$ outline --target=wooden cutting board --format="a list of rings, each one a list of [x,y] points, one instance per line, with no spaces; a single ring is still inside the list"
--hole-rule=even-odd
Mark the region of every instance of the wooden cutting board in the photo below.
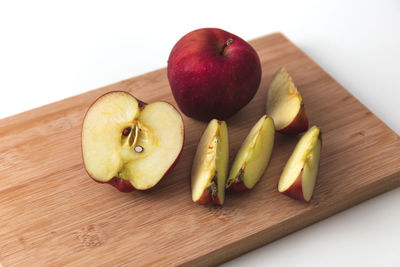
[[[83,266],[110,265],[200,265],[221,263],[304,227],[369,198],[400,185],[400,138],[314,62],[279,32],[251,41],[260,56],[263,69],[262,81],[258,93],[246,107],[228,121],[231,161],[250,129],[263,113],[269,83],[278,68],[285,66],[294,78],[303,97],[311,123],[320,126],[323,132],[323,145],[320,170],[313,200],[308,204],[297,202],[277,192],[277,183],[283,167],[299,138],[277,135],[270,165],[259,184],[250,192],[228,196],[223,207],[205,207],[192,203],[189,178],[191,163],[199,138],[207,124],[184,117],[186,139],[182,156],[175,169],[153,189],[145,192],[121,193],[110,186],[96,183],[87,176],[81,159],[80,138],[82,121],[87,108],[97,97],[111,90],[126,90],[145,102],[165,100],[175,104],[168,85],[165,68],[38,108],[0,121],[0,266],[46,266],[79,265]]]

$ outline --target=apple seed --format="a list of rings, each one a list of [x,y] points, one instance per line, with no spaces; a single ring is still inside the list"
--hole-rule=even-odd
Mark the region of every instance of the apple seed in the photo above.
[[[123,130],[122,134],[125,136],[128,136],[131,130],[131,127],[127,127]]]

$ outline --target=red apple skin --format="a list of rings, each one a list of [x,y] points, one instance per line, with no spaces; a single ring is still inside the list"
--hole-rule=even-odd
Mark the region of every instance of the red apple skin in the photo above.
[[[292,135],[294,135],[307,131],[309,127],[309,122],[304,103],[302,103],[299,111],[296,117],[295,118],[289,125],[282,129],[278,130],[277,131],[283,134]]]
[[[309,202],[304,199],[302,188],[302,177],[303,169],[302,169],[297,179],[296,180],[286,191],[282,192],[284,194],[292,198],[300,201],[307,202]]]
[[[259,57],[256,52],[246,41],[235,35],[217,28],[203,28],[191,32],[182,37],[174,46],[169,57],[167,70],[169,83],[176,102],[183,113],[189,117],[204,121],[208,121],[214,118],[224,120],[237,112],[253,98],[260,84],[262,71]],[[231,43],[227,46],[227,41],[231,39]]]
[[[236,182],[238,183],[233,183],[228,187],[225,189],[230,192],[236,192],[234,193],[246,191],[250,189],[246,187],[243,182]]]
[[[200,198],[194,203],[196,203],[202,205],[222,205],[221,201],[219,199],[217,194],[213,200],[212,196],[212,192],[207,186],[204,191]]]
[[[118,177],[114,177],[110,180],[106,182],[99,181],[92,177],[89,173],[85,167],[85,170],[89,177],[93,180],[98,183],[105,184],[110,184],[121,192],[126,193],[136,190],[136,188],[131,184],[129,180],[126,180]],[[170,167],[164,174],[157,184],[173,169],[179,160],[181,156],[183,150],[183,146],[185,138],[185,132],[183,127],[182,131],[183,139],[183,143],[181,149],[181,150],[178,155],[174,162]],[[85,114],[83,121],[84,121],[88,112],[93,105],[103,96],[110,93],[117,92],[123,92],[128,93],[130,92],[122,91],[110,91],[98,97],[89,107]],[[135,97],[135,98],[138,102],[140,110],[143,110],[146,105],[148,105],[148,104],[140,100]],[[184,126],[182,117],[178,110],[172,105],[165,101],[163,101],[171,105],[180,115],[182,122],[182,126],[183,124]],[[83,158],[83,154],[82,141],[81,144],[81,152],[82,160],[84,163]],[[81,141],[82,139],[82,129],[81,131]],[[83,128],[83,124],[82,122],[82,126]]]
[[[114,177],[109,181],[107,183],[113,186],[119,190],[121,192],[131,192],[135,190],[135,186],[134,188],[132,184],[131,184],[129,180],[126,180],[118,177]]]

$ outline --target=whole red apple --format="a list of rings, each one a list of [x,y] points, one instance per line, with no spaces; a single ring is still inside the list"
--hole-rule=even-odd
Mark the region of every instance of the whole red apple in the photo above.
[[[239,37],[226,31],[215,28],[203,28],[191,32],[182,37],[175,45],[170,54],[168,62],[168,79],[175,99],[179,107],[184,114],[195,119],[206,121],[214,118],[223,120],[234,114],[247,104],[254,96],[260,84],[262,70],[259,58],[255,50],[245,41]]]

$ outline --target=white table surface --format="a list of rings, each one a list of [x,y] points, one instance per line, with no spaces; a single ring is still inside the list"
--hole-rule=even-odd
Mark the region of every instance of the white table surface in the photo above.
[[[0,119],[5,117],[159,68],[165,67],[170,50],[176,41],[187,32],[202,27],[220,27],[246,39],[250,39],[280,30],[302,49],[398,134],[400,134],[400,1],[247,1],[203,1],[162,1],[158,3],[151,1],[63,1],[0,1]],[[400,187],[363,203],[229,262],[225,266],[387,266],[400,266]]]

